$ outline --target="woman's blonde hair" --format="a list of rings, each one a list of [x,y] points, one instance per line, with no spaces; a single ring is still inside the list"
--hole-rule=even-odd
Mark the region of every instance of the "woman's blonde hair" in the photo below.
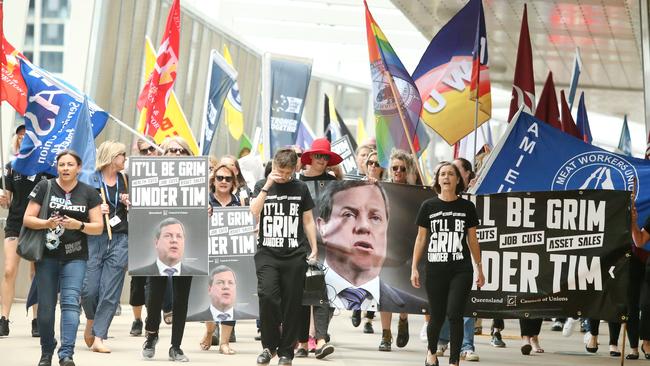
[[[96,170],[100,171],[111,164],[114,158],[122,154],[126,154],[126,146],[122,143],[116,141],[108,140],[101,144],[97,150],[96,163]]]
[[[188,152],[189,156],[194,156],[193,152],[190,148],[189,143],[183,138],[179,136],[171,136],[173,137],[168,137],[164,139],[160,145],[161,148],[166,151],[170,146],[171,142],[175,142]]]

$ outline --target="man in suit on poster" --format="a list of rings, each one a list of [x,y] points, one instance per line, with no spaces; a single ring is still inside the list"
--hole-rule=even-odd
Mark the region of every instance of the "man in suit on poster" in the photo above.
[[[182,222],[175,218],[169,217],[160,222],[154,235],[154,246],[156,251],[157,257],[156,261],[149,265],[130,271],[130,275],[135,276],[184,276],[207,275],[207,272],[192,267],[182,263],[185,247],[185,228]]]
[[[219,322],[232,320],[249,319],[253,319],[257,316],[239,310],[234,307],[236,303],[237,291],[236,275],[230,267],[224,265],[220,265],[213,269],[210,275],[208,285],[208,292],[210,300],[210,304],[207,309],[187,317],[187,321],[212,321]]]
[[[428,311],[428,304],[426,300],[391,286],[379,277],[387,253],[389,208],[385,191],[379,184],[366,181],[334,181],[327,185],[320,198],[317,225],[325,250],[325,266],[329,268],[325,276],[328,292],[328,297],[332,302],[332,306],[352,310],[374,310],[422,314]]]

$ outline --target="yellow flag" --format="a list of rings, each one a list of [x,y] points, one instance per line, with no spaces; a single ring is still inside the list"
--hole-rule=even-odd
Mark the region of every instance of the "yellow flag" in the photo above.
[[[244,123],[240,97],[237,80],[235,81],[229,92],[224,104],[224,120],[232,137],[236,140],[240,139],[244,131]],[[233,67],[233,64],[230,53],[227,46],[224,43],[223,50],[223,54],[224,58],[229,65]]]
[[[356,140],[358,144],[359,145],[363,144],[366,141],[367,137],[367,133],[365,128],[365,124],[362,118],[360,116],[358,119],[357,125],[357,129]]]
[[[154,137],[154,141],[159,144],[167,137],[177,135],[181,137],[187,141],[194,155],[199,155],[199,150],[198,145],[187,122],[186,118],[180,106],[173,89],[164,115],[163,123]],[[156,61],[156,53],[150,39],[147,36],[145,48],[145,81],[152,71]],[[146,114],[146,108],[141,111],[138,127],[139,132],[144,133]]]

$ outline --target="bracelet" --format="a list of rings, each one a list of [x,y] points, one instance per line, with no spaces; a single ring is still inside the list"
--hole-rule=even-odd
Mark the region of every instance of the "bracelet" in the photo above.
[[[268,193],[268,189],[266,189],[262,188],[261,191],[262,192],[266,193],[267,195]]]
[[[81,222],[81,227],[80,225],[79,231],[83,232],[83,231],[85,228],[85,223],[83,222]]]

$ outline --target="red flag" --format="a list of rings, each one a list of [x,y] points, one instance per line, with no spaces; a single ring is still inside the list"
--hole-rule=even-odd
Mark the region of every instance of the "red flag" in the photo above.
[[[162,41],[157,53],[157,60],[153,71],[144,86],[138,99],[137,107],[141,111],[146,107],[145,134],[151,136],[155,136],[159,128],[163,127],[163,119],[167,105],[177,74],[177,69],[179,49],[180,27],[180,7],[179,0],[174,0],[170,9]]]
[[[20,63],[19,58],[25,58],[22,54],[14,49],[14,47],[4,38],[3,19],[3,1],[0,0],[0,37],[2,41],[0,44],[0,62],[2,82],[0,84],[0,100],[8,102],[19,114],[24,115],[27,107],[27,88],[20,70]]]
[[[566,100],[564,90],[561,90],[561,121],[562,131],[577,138],[582,140],[583,138],[576,125],[571,115],[570,109]]]
[[[548,75],[541,94],[535,113],[535,117],[544,121],[556,128],[562,130],[562,127],[560,119],[560,114],[558,108],[558,104],[552,73],[550,70]]]
[[[535,91],[533,65],[532,53],[527,17],[527,8],[524,3],[524,11],[522,19],[519,41],[515,71],[510,108],[508,119],[509,122],[522,104],[525,104],[524,111],[530,114],[535,113]]]

